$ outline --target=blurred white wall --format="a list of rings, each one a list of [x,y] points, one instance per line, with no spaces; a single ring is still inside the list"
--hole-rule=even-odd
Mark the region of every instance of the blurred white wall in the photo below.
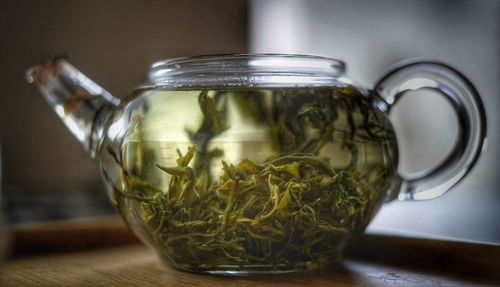
[[[433,201],[415,202],[394,202],[386,205],[369,227],[369,232],[378,232],[487,241],[500,243],[500,179],[499,175],[500,141],[498,128],[500,101],[500,1],[490,0],[481,1],[449,0],[402,1],[390,0],[361,1],[297,0],[255,0],[250,2],[250,52],[296,53],[313,54],[338,58],[347,62],[348,76],[370,86],[392,65],[406,58],[423,57],[448,63],[460,70],[475,84],[485,102],[488,124],[488,147],[469,176],[450,192]],[[437,163],[446,156],[457,135],[457,124],[455,115],[444,99],[430,92],[416,92],[402,100],[391,116],[398,135],[401,156],[400,171],[404,173],[415,171]]]

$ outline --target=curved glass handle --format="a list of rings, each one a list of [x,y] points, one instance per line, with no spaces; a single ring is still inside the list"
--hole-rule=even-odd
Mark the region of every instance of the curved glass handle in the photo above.
[[[447,191],[460,181],[471,170],[478,158],[486,138],[486,120],[484,108],[478,92],[469,80],[458,71],[453,68],[441,63],[426,61],[404,63],[399,65],[384,76],[374,87],[383,100],[376,104],[383,110],[389,113],[392,106],[408,91],[423,89],[429,89],[437,91],[443,95],[450,103],[457,115],[459,130],[458,139],[449,155],[436,167],[421,171],[411,176],[401,176],[402,184],[399,193],[399,199],[430,199],[438,197]]]

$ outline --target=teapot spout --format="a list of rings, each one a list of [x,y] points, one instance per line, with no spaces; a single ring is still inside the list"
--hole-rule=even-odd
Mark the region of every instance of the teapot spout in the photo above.
[[[120,100],[114,96],[87,77],[63,58],[56,58],[43,64],[35,66],[27,70],[26,74],[26,78],[28,82],[35,85],[48,103],[62,120],[70,131],[78,140],[91,157],[95,158],[98,148],[103,136],[103,126],[114,108],[119,104]]]

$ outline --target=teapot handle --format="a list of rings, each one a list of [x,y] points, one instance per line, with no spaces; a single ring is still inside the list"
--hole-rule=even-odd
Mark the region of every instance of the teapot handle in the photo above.
[[[437,91],[447,99],[457,115],[459,128],[458,139],[450,153],[438,166],[421,171],[410,176],[404,176],[400,175],[401,181],[398,198],[402,200],[408,199],[412,200],[433,199],[443,194],[465,177],[475,164],[486,141],[486,118],[483,105],[477,90],[465,76],[455,69],[445,64],[429,61],[416,61],[403,63],[398,65],[377,82],[374,89],[381,98],[377,100],[376,105],[388,114],[392,107],[409,91],[427,89]]]

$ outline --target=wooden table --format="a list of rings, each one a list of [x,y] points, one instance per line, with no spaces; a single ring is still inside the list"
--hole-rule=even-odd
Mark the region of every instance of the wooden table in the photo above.
[[[377,237],[372,238],[359,247],[359,242],[349,248],[347,256],[339,265],[316,271],[284,275],[252,277],[222,277],[184,272],[176,270],[162,263],[153,252],[143,245],[135,243],[112,247],[97,247],[70,250],[66,248],[62,251],[26,255],[22,252],[0,265],[0,287],[13,286],[271,286],[275,287],[282,286],[500,286],[498,259],[494,253],[498,250],[495,246],[484,249],[459,245],[460,252],[443,252],[448,248],[441,246],[433,245],[439,258],[445,257],[447,265],[441,269],[443,262],[436,263],[432,256],[427,264],[413,266],[395,257],[398,249],[397,243],[390,242],[392,253],[384,253],[388,246],[380,246],[389,240],[384,239],[377,243]],[[28,244],[27,237],[32,238],[31,244],[39,244],[50,251],[47,232],[52,234],[57,230],[63,234],[70,234],[63,241],[95,243],[96,239],[111,238],[113,234],[122,236],[121,242],[128,242],[122,238],[130,235],[120,222],[116,225],[101,220],[101,226],[89,223],[85,229],[80,223],[78,236],[60,227],[49,230],[45,227],[42,233],[28,235],[26,230],[18,232],[18,241]],[[426,259],[421,255],[413,256],[400,250],[399,254],[403,257],[413,258],[412,262]],[[420,253],[426,253],[425,249],[416,249],[410,246],[413,241],[397,240],[405,242],[404,250],[416,250]],[[357,256],[353,249],[362,251],[366,256]],[[459,268],[469,268],[472,272],[464,273]],[[477,260],[473,259],[482,252],[486,255]],[[387,254],[386,258],[375,259],[381,254]],[[377,252],[367,252],[367,248],[377,250]],[[23,251],[22,246],[18,246],[16,251]],[[485,271],[485,275],[480,275],[481,271]],[[475,263],[478,268],[474,270]],[[103,229],[96,233],[99,228]]]

